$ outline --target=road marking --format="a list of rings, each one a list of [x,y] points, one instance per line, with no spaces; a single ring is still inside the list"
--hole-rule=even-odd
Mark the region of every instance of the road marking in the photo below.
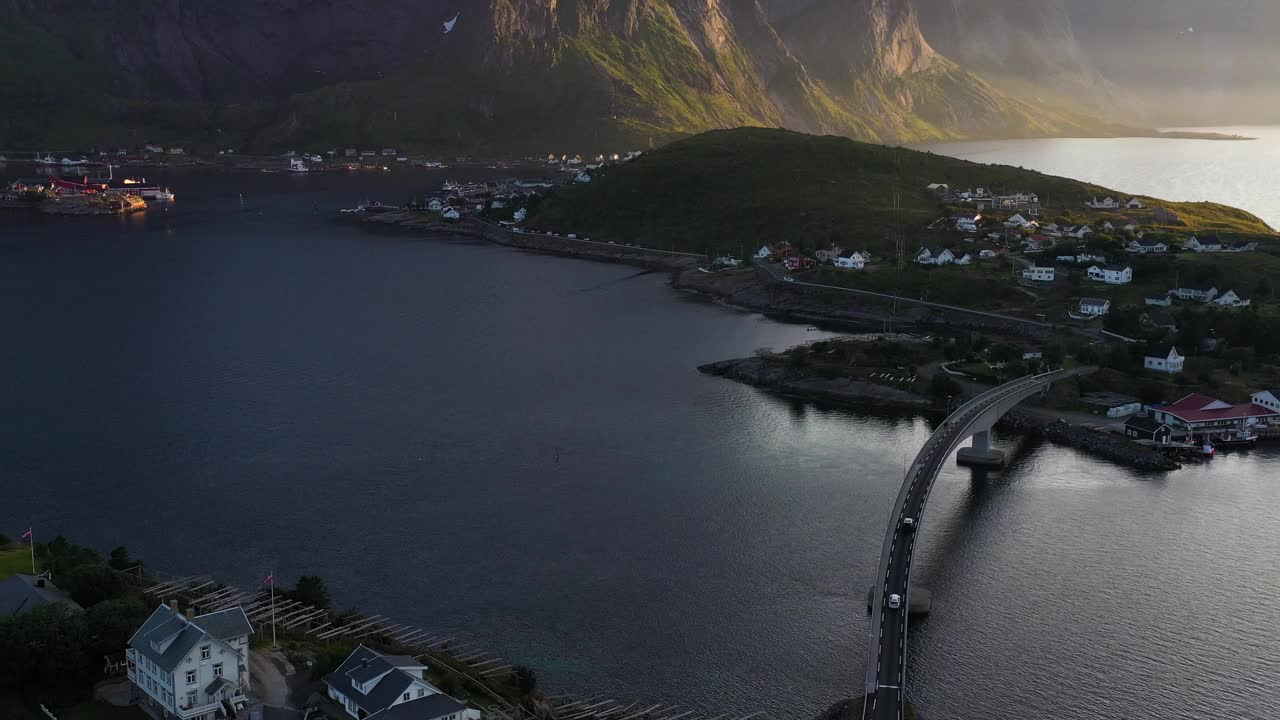
[[[882,685],[878,685],[879,688],[884,689],[900,689],[900,687],[896,685],[886,685],[880,684]]]

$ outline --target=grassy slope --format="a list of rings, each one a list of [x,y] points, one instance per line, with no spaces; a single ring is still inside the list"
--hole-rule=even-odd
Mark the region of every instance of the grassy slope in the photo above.
[[[812,247],[833,239],[883,255],[893,249],[889,234],[894,226],[893,196],[899,194],[901,227],[912,244],[939,239],[922,228],[941,213],[937,200],[922,191],[928,183],[941,182],[964,187],[978,185],[1035,191],[1048,203],[1047,217],[1062,212],[1078,220],[1092,220],[1082,204],[1093,195],[1122,193],[1081,182],[1006,166],[977,164],[928,153],[778,130],[742,129],[712,132],[668,145],[600,175],[594,183],[564,189],[541,203],[529,225],[693,251],[736,251],[783,239]],[[1237,209],[1209,203],[1161,203],[1178,211],[1192,230],[1209,228],[1225,233],[1272,237],[1272,232],[1258,218]]]
[[[29,573],[31,569],[30,550],[26,547],[12,547],[0,549],[0,580],[6,579],[17,573]]]

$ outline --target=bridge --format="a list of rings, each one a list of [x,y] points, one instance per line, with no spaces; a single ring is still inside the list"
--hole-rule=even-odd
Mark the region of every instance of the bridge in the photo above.
[[[990,448],[990,430],[1002,416],[1023,400],[1048,388],[1052,382],[1094,371],[1092,367],[1029,376],[1012,381],[975,397],[953,412],[929,438],[908,470],[891,515],[878,565],[877,586],[872,590],[863,717],[878,720],[899,720],[903,717],[911,559],[915,540],[930,491],[945,461],[964,440],[973,437],[972,447],[961,449],[959,460],[981,464],[1000,465],[1004,456]],[[889,608],[890,594],[900,596],[900,608]]]

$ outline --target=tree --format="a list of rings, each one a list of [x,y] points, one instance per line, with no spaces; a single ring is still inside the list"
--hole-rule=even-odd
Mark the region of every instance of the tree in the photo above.
[[[1046,346],[1043,355],[1045,361],[1052,367],[1062,367],[1066,357],[1066,348],[1060,343],[1052,343]]]
[[[285,593],[288,598],[298,602],[318,608],[325,609],[330,608],[330,597],[324,579],[318,576],[304,576],[299,577],[294,589]]]
[[[101,602],[118,598],[124,595],[126,588],[121,576],[104,564],[86,564],[77,566],[59,576],[57,581],[61,587],[71,595],[72,599],[83,607],[88,608]]]
[[[324,647],[316,655],[311,668],[311,675],[313,679],[317,680],[334,671],[349,657],[354,650],[354,646],[344,643]]]
[[[58,603],[35,607],[29,612],[10,619],[0,621],[0,688],[11,689],[34,687],[67,687],[87,680],[91,672],[91,662],[87,650],[89,643],[88,625],[84,614]]]
[[[89,635],[88,652],[92,658],[118,653],[150,614],[150,609],[137,597],[124,597],[97,603],[86,611]]]
[[[989,353],[992,363],[997,366],[1002,366],[1006,368],[1006,374],[1012,374],[1020,371],[1024,353],[1021,348],[1010,343],[997,343],[991,347]]]
[[[940,370],[935,372],[929,383],[928,392],[933,398],[941,398],[958,395],[962,392],[962,386],[948,374]]]
[[[111,568],[122,571],[131,569],[137,565],[142,565],[141,561],[134,560],[130,556],[126,546],[121,545],[112,550],[109,557],[108,564]]]

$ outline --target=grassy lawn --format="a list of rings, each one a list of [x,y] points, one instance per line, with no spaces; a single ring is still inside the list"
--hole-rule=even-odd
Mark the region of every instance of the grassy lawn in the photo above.
[[[31,567],[30,548],[23,546],[10,546],[0,550],[0,581],[18,573],[30,573]]]

